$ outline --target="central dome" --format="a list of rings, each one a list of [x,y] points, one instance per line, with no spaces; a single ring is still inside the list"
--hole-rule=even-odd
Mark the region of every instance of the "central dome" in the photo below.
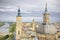
[[[38,29],[37,27],[37,32],[45,34],[53,34],[57,33],[57,29],[54,25],[50,24],[45,24],[47,25],[40,24],[42,25],[39,25]]]

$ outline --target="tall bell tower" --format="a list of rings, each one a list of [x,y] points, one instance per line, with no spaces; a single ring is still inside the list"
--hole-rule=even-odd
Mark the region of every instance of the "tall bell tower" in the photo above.
[[[22,27],[21,23],[22,25],[22,19],[20,11],[20,8],[18,8],[18,14],[16,18],[16,40],[21,40],[20,35],[21,37],[21,35],[22,30],[21,32]]]
[[[32,26],[32,30],[35,31],[35,20],[33,18]]]
[[[45,9],[45,13],[43,15],[43,24],[49,24],[49,14],[47,10],[47,3],[46,1]]]

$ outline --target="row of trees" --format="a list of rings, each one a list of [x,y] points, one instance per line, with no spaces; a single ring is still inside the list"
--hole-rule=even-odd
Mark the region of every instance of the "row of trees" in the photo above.
[[[17,23],[12,23],[9,28],[9,36],[8,40],[14,40],[14,35],[16,24]]]

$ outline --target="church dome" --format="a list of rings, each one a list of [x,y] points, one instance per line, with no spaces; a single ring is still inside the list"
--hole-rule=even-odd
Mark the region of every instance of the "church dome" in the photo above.
[[[41,24],[41,26],[40,24],[36,31],[40,33],[47,34],[53,34],[57,33],[57,29],[54,25],[50,24],[46,24],[46,25]]]
[[[44,26],[45,33],[52,34],[53,34],[57,33],[57,29],[54,25],[50,24],[49,26],[48,24]]]

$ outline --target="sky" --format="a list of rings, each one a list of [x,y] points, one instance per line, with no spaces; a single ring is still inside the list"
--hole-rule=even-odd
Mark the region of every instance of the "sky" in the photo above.
[[[50,12],[50,22],[60,22],[60,0],[4,0],[0,0],[0,21],[14,22],[16,21],[16,17],[18,12],[17,9],[18,11],[18,7],[20,7],[22,17],[22,21],[25,22],[30,22],[34,19],[36,20],[34,21],[43,22],[43,13],[44,15],[46,1],[47,1],[47,9],[49,14]]]

